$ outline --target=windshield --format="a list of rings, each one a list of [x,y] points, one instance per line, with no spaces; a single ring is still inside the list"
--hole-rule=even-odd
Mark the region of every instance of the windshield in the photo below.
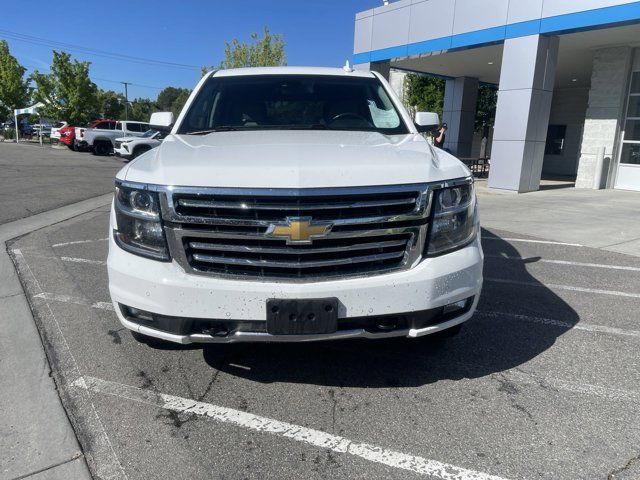
[[[315,129],[361,131],[374,131],[386,134],[405,134],[409,131],[380,81],[376,78],[305,75],[253,75],[255,76],[211,77],[202,87],[186,115],[179,129],[178,134],[205,134],[213,131],[244,130],[282,130]]]
[[[149,130],[147,130],[142,136],[141,134],[141,138],[150,138],[157,134],[158,132],[158,131],[151,129]]]

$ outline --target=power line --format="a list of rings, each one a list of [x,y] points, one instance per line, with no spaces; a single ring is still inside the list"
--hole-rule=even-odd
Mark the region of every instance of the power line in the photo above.
[[[122,54],[84,47],[79,45],[56,41],[34,36],[11,31],[0,28],[0,37],[31,44],[63,49],[95,56],[130,62],[140,64],[156,66],[163,66],[193,70],[201,70],[199,66],[166,61]]]
[[[151,89],[158,90],[162,90],[167,87],[161,87],[142,84],[135,83],[131,82],[128,82],[129,85],[135,86],[141,88]],[[123,82],[110,79],[107,79],[90,75],[91,80],[97,80],[116,84],[120,84]],[[27,64],[22,63],[21,65],[30,69],[34,70],[38,70],[40,68],[33,65]],[[50,70],[44,70],[43,68],[42,73],[50,73]]]

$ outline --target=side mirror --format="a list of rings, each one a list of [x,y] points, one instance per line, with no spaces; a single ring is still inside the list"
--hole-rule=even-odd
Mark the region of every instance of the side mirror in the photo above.
[[[421,132],[428,132],[432,131],[438,127],[440,123],[438,114],[431,112],[416,112],[414,122],[418,131]]]
[[[154,129],[159,131],[166,132],[170,131],[174,123],[174,116],[172,112],[156,112],[152,114],[150,120],[150,128]]]

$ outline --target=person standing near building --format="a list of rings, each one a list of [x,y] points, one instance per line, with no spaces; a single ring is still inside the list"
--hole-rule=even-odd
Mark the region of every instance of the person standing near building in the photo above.
[[[448,126],[446,123],[442,123],[438,129],[434,132],[434,146],[438,147],[439,148],[444,149],[444,145],[446,137],[446,131],[448,130]]]

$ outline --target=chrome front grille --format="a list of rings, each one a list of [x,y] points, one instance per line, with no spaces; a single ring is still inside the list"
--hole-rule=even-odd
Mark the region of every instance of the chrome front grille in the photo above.
[[[425,184],[396,186],[324,189],[248,189],[170,188],[161,196],[165,228],[172,256],[187,272],[204,275],[250,278],[275,278],[297,280],[332,278],[409,268],[420,259],[425,241],[431,192]],[[296,237],[280,238],[274,234],[274,226],[287,226],[292,222],[311,226],[320,224],[327,228],[320,236],[301,240]]]

